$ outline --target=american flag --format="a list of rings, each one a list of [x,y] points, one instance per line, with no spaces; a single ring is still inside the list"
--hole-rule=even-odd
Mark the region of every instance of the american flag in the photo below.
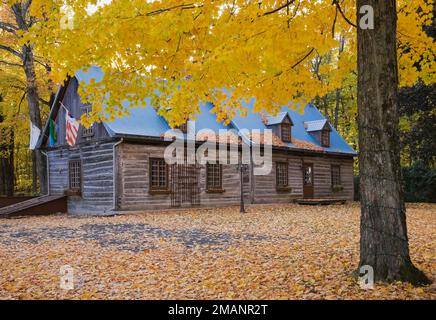
[[[78,133],[79,127],[79,122],[74,118],[67,112],[66,115],[66,138],[68,145],[73,146],[75,145]]]

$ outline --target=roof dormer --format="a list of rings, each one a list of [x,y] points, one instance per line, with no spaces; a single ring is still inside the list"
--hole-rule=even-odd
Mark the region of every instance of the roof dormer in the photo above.
[[[289,112],[283,112],[281,113],[280,113],[275,116],[271,116],[267,117],[266,122],[267,127],[271,128],[272,129],[274,134],[281,138],[283,142],[286,142],[291,143],[292,139],[292,129],[293,123],[288,113]]]
[[[310,134],[324,147],[330,147],[330,138],[331,126],[327,120],[325,119],[321,119],[323,120],[319,120],[304,122],[304,126],[306,130]]]

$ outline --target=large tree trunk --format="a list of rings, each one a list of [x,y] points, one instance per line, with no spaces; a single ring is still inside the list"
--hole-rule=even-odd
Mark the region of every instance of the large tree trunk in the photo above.
[[[12,128],[4,128],[0,130],[0,195],[12,196],[14,192],[14,132]]]
[[[26,77],[27,100],[29,108],[29,114],[31,122],[39,128],[42,128],[39,99],[36,80],[35,64],[32,49],[29,45],[24,45],[22,48],[24,69]],[[45,157],[40,150],[34,150],[33,160],[35,161],[36,173],[38,177],[40,194],[47,194],[47,180],[46,173],[47,169]],[[34,185],[34,190],[36,189]]]
[[[373,268],[375,281],[406,281],[415,284],[424,284],[429,283],[428,278],[412,264],[409,253],[405,208],[401,179],[397,100],[398,96],[398,76],[396,50],[396,0],[357,0],[357,10],[364,5],[370,5],[374,8],[375,29],[364,30],[358,27],[358,117],[360,154],[359,159],[360,179],[361,213],[360,266],[368,265]]]
[[[23,66],[26,78],[26,94],[29,110],[29,116],[32,123],[41,129],[42,127],[40,111],[40,105],[36,79],[35,62],[32,45],[26,44],[21,47],[20,57],[23,63]],[[24,2],[17,2],[12,5],[11,9],[14,15],[18,30],[27,31],[32,25],[32,19],[29,15],[29,8],[32,2],[33,1],[26,1]],[[46,159],[40,150],[35,150],[32,155],[34,169],[35,169],[39,182],[39,189],[41,194],[45,194],[47,192]],[[34,178],[34,193],[36,190],[36,181]]]

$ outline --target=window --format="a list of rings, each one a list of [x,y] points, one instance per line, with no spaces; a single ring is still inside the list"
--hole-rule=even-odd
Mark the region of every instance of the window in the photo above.
[[[291,124],[287,123],[282,123],[281,126],[281,137],[283,142],[291,142]]]
[[[83,127],[82,128],[82,137],[92,137],[94,134],[94,128],[92,123],[91,126],[89,128]],[[82,106],[83,114],[90,114],[92,110],[92,108],[90,105]]]
[[[313,184],[313,165],[311,164],[303,164],[303,185],[306,186],[312,186]]]
[[[94,135],[93,124],[88,128],[84,127],[83,126],[82,133],[82,137],[90,137]]]
[[[167,191],[168,189],[168,167],[164,159],[158,158],[150,158],[149,169],[149,176],[150,190]]]
[[[80,160],[71,160],[69,163],[69,189],[73,191],[80,191],[81,189],[81,164]]]
[[[277,188],[287,188],[288,186],[288,166],[287,162],[277,162],[276,165],[276,184]]]
[[[341,185],[341,177],[340,166],[338,165],[332,165],[331,168],[331,181],[332,187],[342,186]]]
[[[207,190],[210,191],[222,190],[222,165],[220,164],[215,164],[207,163],[206,167],[207,185]]]
[[[321,131],[321,145],[324,147],[329,147],[330,145],[330,130],[325,129]]]

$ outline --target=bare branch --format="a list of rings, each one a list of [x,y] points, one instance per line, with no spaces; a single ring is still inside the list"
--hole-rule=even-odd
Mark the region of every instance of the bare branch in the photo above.
[[[50,102],[43,99],[39,97],[38,96],[38,100],[42,103],[48,106],[50,106]]]
[[[46,71],[50,72],[51,70],[50,64],[49,66],[48,64],[41,61],[35,58],[34,57],[34,61],[42,66],[46,69]]]
[[[21,106],[23,102],[25,97],[26,97],[27,93],[27,91],[24,91],[24,92],[21,98],[19,103],[18,108],[16,115],[16,117],[19,113],[20,115],[21,107]]]
[[[334,38],[335,34],[335,29],[338,13],[338,9],[336,6],[334,21],[333,20],[332,31],[332,38]]]
[[[0,29],[13,34],[16,36],[17,36],[16,32],[18,29],[15,25],[8,23],[0,21]]]
[[[303,62],[313,53],[315,49],[313,48],[311,48],[309,52],[303,57],[292,66],[291,69],[293,69]]]
[[[24,85],[23,87],[16,85],[11,85],[8,87],[12,88],[22,91],[27,92],[26,88],[25,87]]]
[[[187,3],[189,4],[184,4],[176,5],[171,7],[163,8],[152,11],[145,13],[138,13],[132,16],[127,17],[117,16],[118,19],[131,19],[141,17],[145,17],[152,16],[178,9],[182,10],[197,9],[201,8],[204,6],[202,5],[198,5],[194,3]]]
[[[272,14],[277,12],[287,7],[289,7],[289,5],[293,4],[295,0],[287,0],[286,3],[280,6],[279,7],[267,12],[266,12],[263,14],[264,16]]]
[[[0,60],[0,63],[11,66],[19,67],[23,67],[23,65],[22,64],[14,63],[2,60]]]
[[[197,5],[193,3],[188,3],[190,4],[182,4],[171,7],[160,9],[153,11],[147,13],[146,16],[150,16],[159,14],[161,13],[170,11],[175,9],[179,9],[183,10],[200,8],[204,6],[200,5]]]
[[[4,50],[18,57],[22,60],[22,54],[14,49],[13,49],[10,47],[0,44],[0,50]]]
[[[333,0],[333,3],[332,4],[336,5],[336,7],[339,12],[346,22],[352,26],[356,28],[357,28],[357,25],[353,23],[345,16],[344,12],[343,12],[338,0]]]

